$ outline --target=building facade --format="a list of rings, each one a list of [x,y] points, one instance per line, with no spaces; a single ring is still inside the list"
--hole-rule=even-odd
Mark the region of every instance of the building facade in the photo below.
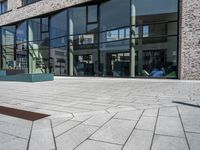
[[[19,70],[25,73],[53,73],[58,76],[92,76],[115,77],[169,78],[180,79],[200,79],[200,5],[199,0],[134,0],[0,0],[0,42],[1,46],[0,69],[8,69]]]

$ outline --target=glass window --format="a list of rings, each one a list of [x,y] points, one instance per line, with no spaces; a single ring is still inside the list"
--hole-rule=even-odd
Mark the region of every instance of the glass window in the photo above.
[[[8,1],[6,0],[2,1],[0,3],[0,12],[1,14],[4,13],[8,11]]]
[[[22,0],[22,4],[23,6],[26,5],[31,4],[35,2],[39,1],[41,0]]]
[[[131,52],[137,56],[131,62],[132,64],[131,69],[132,75],[135,69],[135,76],[149,77],[160,78],[177,78],[177,43],[178,35],[177,37],[178,8],[178,0],[169,0],[165,1],[161,0],[132,0],[132,14],[131,18],[132,22],[132,31],[134,31],[132,34],[132,43]]]
[[[130,25],[130,0],[110,0],[110,1],[103,3],[100,6],[100,30],[103,31],[112,29],[117,28],[128,26]]]
[[[97,5],[91,5],[93,6],[88,6],[88,21],[89,23],[93,22],[97,22]]]
[[[28,39],[29,57],[29,69],[30,73],[48,73],[49,71],[49,48],[50,50],[49,42],[49,34],[47,25],[48,21],[46,19],[48,18],[36,18],[28,20],[28,31],[29,35]]]
[[[1,28],[2,33],[1,37],[2,39],[2,58],[3,66],[2,64],[3,69],[16,69],[16,63],[14,54],[15,48],[15,41],[14,43],[16,28],[15,30],[15,26],[6,26]]]
[[[69,26],[70,24],[69,31],[70,35],[77,34],[81,34],[86,33],[86,26],[87,28],[86,24],[87,26],[86,21],[86,7],[76,7],[78,8],[73,8],[69,9]]]
[[[49,19],[47,18],[42,18],[42,32],[48,32],[49,30]]]
[[[51,25],[50,23],[51,31],[51,39],[58,37],[64,36],[67,35],[67,11],[63,11],[55,15],[51,16]]]
[[[150,26],[147,25],[143,26],[143,37],[149,37],[149,27]]]
[[[25,21],[23,22],[18,24],[16,28],[16,68],[19,69],[24,70],[24,72],[28,73],[27,58],[27,22]]]
[[[68,28],[67,21],[67,10],[65,10],[63,11],[52,16],[51,15],[50,26],[50,43],[51,47],[50,52],[50,72],[54,73],[54,74],[59,76],[62,75],[68,75],[68,58],[67,39],[67,26]]]
[[[101,76],[113,76],[120,77],[129,76],[130,50],[129,40],[130,38],[130,0],[112,0],[104,2],[100,6],[100,70],[99,72]],[[129,59],[126,61],[124,60]]]

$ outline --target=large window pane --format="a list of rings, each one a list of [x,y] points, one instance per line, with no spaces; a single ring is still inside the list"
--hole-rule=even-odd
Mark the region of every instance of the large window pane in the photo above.
[[[50,52],[50,72],[54,73],[56,75],[68,75],[68,58],[67,39],[67,11],[63,11],[51,17],[50,26],[51,27],[50,42],[51,47]]]
[[[110,0],[110,1],[103,3],[102,4],[100,7],[100,30],[103,31],[121,27],[128,26],[130,25],[130,0]]]
[[[29,42],[28,49],[29,47],[29,72],[32,73],[48,73],[49,71],[49,36],[48,22],[46,19],[48,18],[38,18],[34,19],[30,19],[28,22],[29,36],[28,38]]]
[[[15,26],[6,26],[1,28],[2,34],[2,53],[3,69],[16,69],[16,65],[14,53],[15,49],[14,41],[15,37]]]
[[[131,18],[132,28],[133,33],[131,37],[132,37],[132,44],[131,52],[136,58],[132,57],[131,64],[131,68],[132,76],[154,77],[167,78],[177,78],[177,42],[178,37],[177,37],[178,5],[178,0],[170,0],[166,1],[162,0],[132,0],[132,14]]]
[[[25,71],[23,72],[28,72],[27,59],[27,23],[26,21],[21,23],[20,22],[17,26],[16,31],[16,65],[17,69],[20,69]]]
[[[78,8],[73,8],[69,9],[69,25],[70,25],[69,29],[70,29],[69,31],[70,35],[77,34],[81,34],[86,33],[86,7],[76,7]]]
[[[93,22],[97,22],[97,5],[92,5],[94,6],[88,6],[88,21],[89,23]]]
[[[127,77],[129,76],[130,56],[130,47],[129,43],[130,35],[130,0],[112,0],[105,2],[100,5],[100,59],[100,70],[99,72],[101,76],[110,76],[123,77]]]

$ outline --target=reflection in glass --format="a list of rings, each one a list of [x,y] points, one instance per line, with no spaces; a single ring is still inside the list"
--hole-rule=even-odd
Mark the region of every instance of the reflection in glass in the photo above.
[[[1,34],[2,42],[2,63],[3,61],[2,68],[5,69],[15,69],[16,67],[16,63],[14,54],[15,48],[14,42],[15,36],[15,26],[6,26],[1,28],[2,36]]]
[[[130,35],[130,1],[128,0],[110,0],[100,5],[100,59],[100,70],[99,72],[101,76],[129,77],[130,55],[130,47],[129,43]]]
[[[29,72],[32,73],[48,73],[49,71],[49,35],[47,23],[48,22],[44,21],[43,22],[44,18],[38,18],[34,19],[31,19],[28,21],[29,37],[28,36],[29,44]],[[46,18],[45,19],[46,21]]]
[[[131,18],[132,30],[131,51],[132,55],[131,62],[131,77],[140,76],[144,77],[169,78],[177,78],[177,22],[178,0],[170,0],[166,1],[160,0],[132,0],[132,14]]]
[[[25,21],[17,25],[16,32],[16,68],[19,69],[24,70],[24,72],[28,73],[27,58],[27,22]]]
[[[70,70],[69,74],[75,76],[97,76],[98,74],[98,30],[97,9],[97,5],[90,5],[92,6],[87,6],[74,8],[70,8],[69,11],[69,35],[70,33],[69,40],[69,70]]]
[[[51,29],[50,36],[51,40],[50,41],[50,47],[51,45],[50,54],[50,72],[54,73],[56,75],[68,75],[68,60],[67,41],[67,11],[65,10],[51,17],[50,26],[50,31]]]

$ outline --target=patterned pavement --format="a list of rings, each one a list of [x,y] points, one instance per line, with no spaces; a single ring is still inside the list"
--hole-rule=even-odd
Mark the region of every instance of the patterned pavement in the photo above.
[[[128,79],[92,78],[64,78],[58,77],[52,82],[33,83],[3,82],[0,83],[0,105],[3,106],[40,113],[48,114],[51,116],[35,121],[30,121],[0,114],[0,150],[71,150],[199,150],[200,144],[200,81],[160,80]],[[176,101],[180,103],[172,103]]]

